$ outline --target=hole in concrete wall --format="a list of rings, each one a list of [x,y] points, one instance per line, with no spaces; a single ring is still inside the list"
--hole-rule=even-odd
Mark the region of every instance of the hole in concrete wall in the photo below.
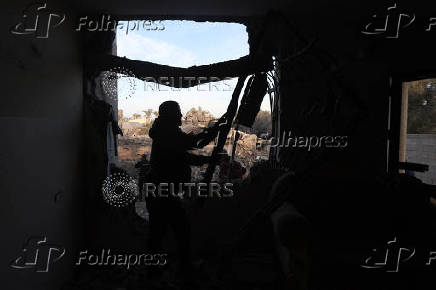
[[[197,84],[190,88],[179,89],[157,83],[153,81],[141,80],[126,76],[121,76],[118,80],[117,88],[118,92],[118,120],[125,136],[118,137],[119,166],[126,170],[130,175],[140,179],[142,174],[148,170],[141,166],[147,164],[150,157],[152,140],[147,134],[158,114],[158,108],[161,103],[168,100],[174,100],[179,103],[183,114],[182,130],[195,133],[200,132],[210,122],[222,116],[226,111],[237,82],[237,78],[229,79],[214,78],[217,81],[201,84],[200,78],[192,81]],[[139,20],[135,25],[136,30],[117,30],[117,38],[116,43],[118,56],[165,65],[185,68],[196,65],[206,65],[240,58],[249,54],[248,34],[244,25],[235,23],[220,23],[185,21],[159,21],[152,25],[154,29],[146,30]],[[247,174],[254,161],[267,158],[269,148],[261,148],[256,145],[257,135],[251,135],[255,138],[243,138],[238,144],[235,157],[234,169],[241,165]],[[256,125],[258,135],[271,132],[270,101],[266,96],[263,101]],[[200,181],[207,165],[201,167],[192,167],[192,181]],[[138,215],[146,219],[147,212],[143,203],[138,202],[136,206]],[[213,149],[213,143],[198,151],[199,155],[210,155]],[[253,144],[253,151],[244,152],[247,140],[255,140]],[[226,149],[231,154],[233,138],[229,137]],[[130,23],[124,22],[125,27],[134,27],[135,20]],[[177,78],[167,80],[178,82]],[[260,148],[259,152],[255,151]]]
[[[236,85],[237,79],[217,79],[217,81],[198,85],[188,88],[181,89],[163,85],[150,81],[135,79],[131,77],[119,77],[118,82],[118,114],[120,126],[126,136],[119,138],[119,156],[122,166],[132,175],[137,175],[134,165],[144,153],[149,159],[151,147],[151,141],[148,136],[148,131],[157,115],[158,108],[161,103],[168,100],[175,100],[180,104],[184,117],[182,129],[188,132],[198,132],[212,120],[219,118],[226,110],[231,98],[232,93]],[[123,26],[138,29],[117,29],[117,55],[123,57],[177,67],[188,67],[196,65],[205,65],[239,58],[249,54],[248,34],[244,25],[236,23],[181,21],[157,21],[150,27],[155,29],[145,30],[143,24],[144,20],[125,22]],[[270,106],[268,96],[263,101],[261,109],[265,111],[260,116],[259,128],[268,127],[265,123],[265,115],[270,114]],[[209,155],[211,148],[206,148],[206,152],[200,152]],[[168,80],[178,82],[177,78]],[[194,176],[199,174],[195,168]],[[195,79],[194,83],[203,81]]]

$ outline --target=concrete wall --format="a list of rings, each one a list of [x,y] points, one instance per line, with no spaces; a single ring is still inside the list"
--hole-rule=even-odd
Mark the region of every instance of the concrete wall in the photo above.
[[[409,162],[420,163],[429,165],[429,171],[422,173],[417,172],[416,177],[420,178],[423,182],[436,185],[436,134],[407,134],[406,160]]]
[[[83,132],[82,60],[80,35],[73,30],[72,23],[77,15],[62,1],[50,1],[47,7],[67,14],[65,22],[50,31],[48,39],[37,38],[33,35],[15,35],[10,33],[9,28],[22,20],[22,11],[30,2],[17,0],[3,3],[0,21],[0,61],[2,71],[0,106],[1,139],[0,146],[0,192],[1,196],[0,209],[1,246],[0,255],[0,288],[6,290],[42,290],[59,289],[61,284],[72,275],[72,253],[75,248],[79,247],[82,233],[82,205],[81,198],[83,186],[82,170]],[[32,236],[46,236],[48,243],[67,248],[65,256],[50,267],[48,273],[37,273],[32,269],[13,269],[8,266],[10,262],[20,256],[23,244]]]

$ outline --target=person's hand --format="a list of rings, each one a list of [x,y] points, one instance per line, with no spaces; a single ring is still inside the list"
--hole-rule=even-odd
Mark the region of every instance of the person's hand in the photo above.
[[[212,138],[216,137],[220,129],[220,126],[227,123],[227,113],[225,113],[214,125],[209,128],[205,129],[204,134],[206,136],[212,137]]]
[[[221,125],[222,124],[226,124],[227,122],[227,113],[225,113],[225,115],[224,113],[216,123],[215,126],[217,127]]]

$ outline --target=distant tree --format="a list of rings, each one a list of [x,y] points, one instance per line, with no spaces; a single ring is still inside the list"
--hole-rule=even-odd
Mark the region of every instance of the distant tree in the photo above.
[[[150,121],[150,118],[153,112],[153,110],[151,109],[146,109],[148,110],[143,110],[143,111],[147,121]]]
[[[206,125],[209,121],[214,119],[214,117],[211,113],[206,110],[205,110],[199,106],[196,110],[196,108],[191,108],[185,115],[185,120],[192,123],[195,126],[197,126],[199,122],[204,124],[202,125]]]
[[[133,115],[134,120],[135,119],[138,119],[142,116],[141,115],[136,113],[134,114]]]

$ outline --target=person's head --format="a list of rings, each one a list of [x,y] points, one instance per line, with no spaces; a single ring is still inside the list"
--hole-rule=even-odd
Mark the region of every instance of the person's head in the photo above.
[[[177,102],[173,101],[164,101],[159,107],[159,118],[168,122],[173,122],[179,126],[183,123],[181,121],[182,115],[179,104]]]

